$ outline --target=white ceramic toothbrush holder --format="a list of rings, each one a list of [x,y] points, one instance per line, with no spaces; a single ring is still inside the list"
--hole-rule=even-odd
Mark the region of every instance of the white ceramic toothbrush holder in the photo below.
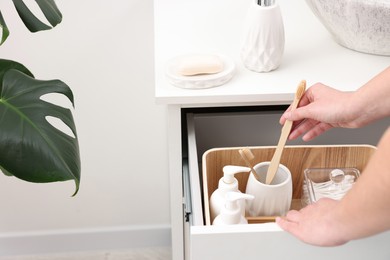
[[[241,50],[241,59],[245,67],[250,70],[257,72],[268,72],[277,69],[281,63],[284,51],[285,40],[284,27],[282,16],[279,5],[276,1],[270,1],[270,5],[259,5],[257,0],[253,0],[248,11],[244,26],[243,36]]]
[[[292,199],[292,180],[291,173],[287,167],[281,164],[280,164],[273,180],[270,184],[265,184],[266,175],[270,162],[262,162],[254,166],[254,168],[259,178],[259,182],[251,173],[249,176],[245,193],[255,196],[253,200],[247,202],[246,210],[246,214],[253,217],[260,216],[284,216],[290,208]]]

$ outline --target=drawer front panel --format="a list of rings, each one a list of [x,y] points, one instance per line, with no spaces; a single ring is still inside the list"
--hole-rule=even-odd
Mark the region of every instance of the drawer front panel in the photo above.
[[[340,259],[367,260],[367,259],[384,260],[390,259],[390,251],[388,247],[390,240],[390,233],[384,233],[377,236],[351,242],[342,246],[329,248],[319,247],[308,245],[298,240],[289,234],[283,231],[269,231],[265,228],[259,231],[258,228],[259,224],[247,225],[254,230],[248,230],[248,228],[242,228],[238,230],[227,230],[221,233],[213,227],[193,227],[191,233],[191,246],[190,250],[191,254],[191,260],[231,260],[243,259],[247,260],[272,259],[300,260],[307,259],[323,260]]]

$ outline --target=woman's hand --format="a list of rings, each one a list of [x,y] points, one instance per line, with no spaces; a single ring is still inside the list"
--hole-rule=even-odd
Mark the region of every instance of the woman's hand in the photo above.
[[[328,130],[334,127],[355,128],[364,126],[374,121],[385,117],[390,116],[390,66],[370,80],[356,91],[352,92],[342,92],[322,84],[318,83],[309,88],[304,94],[296,110],[290,112],[290,107],[282,116],[279,123],[283,124],[287,120],[295,121],[289,139],[294,139],[303,134],[302,140],[308,141],[318,136]]]
[[[357,120],[359,115],[353,105],[353,92],[343,92],[329,87],[320,83],[317,83],[311,87],[305,92],[300,101],[299,106],[296,110],[292,111],[288,108],[281,118],[279,123],[283,124],[287,120],[295,121],[289,139],[294,139],[303,134],[302,140],[308,141],[318,136],[324,132],[334,127],[356,128],[360,126]]]
[[[337,217],[334,214],[333,208],[340,202],[328,198],[324,198],[313,204],[307,206],[299,211],[293,210],[288,212],[287,217],[277,217],[276,222],[281,228],[295,236],[306,243],[319,246],[337,246],[349,242],[343,238],[343,232]]]

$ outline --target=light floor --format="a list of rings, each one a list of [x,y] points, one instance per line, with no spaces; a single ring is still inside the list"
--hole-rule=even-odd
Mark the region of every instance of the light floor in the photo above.
[[[0,257],[0,260],[171,260],[171,247],[154,247],[152,248],[137,248],[128,250],[118,251],[114,251],[84,252],[64,253],[58,254],[36,255],[20,256],[4,257]]]

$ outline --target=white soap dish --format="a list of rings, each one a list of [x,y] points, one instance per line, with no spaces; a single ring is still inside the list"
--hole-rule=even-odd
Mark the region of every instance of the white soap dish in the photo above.
[[[201,89],[210,88],[222,85],[229,81],[233,77],[235,70],[235,65],[232,59],[224,55],[216,54],[220,59],[223,63],[223,71],[213,74],[204,74],[189,76],[184,76],[179,73],[178,72],[181,61],[194,54],[189,54],[185,55],[178,56],[169,61],[167,65],[166,72],[166,76],[169,82],[173,85],[177,87],[188,89]]]

